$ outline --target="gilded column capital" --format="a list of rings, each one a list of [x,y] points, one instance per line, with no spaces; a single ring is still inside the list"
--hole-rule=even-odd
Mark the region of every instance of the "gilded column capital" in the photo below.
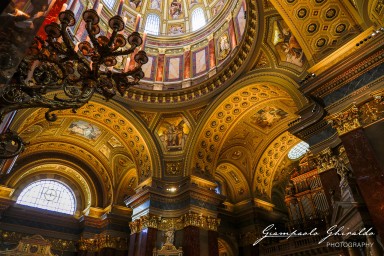
[[[171,230],[180,230],[188,226],[194,226],[203,229],[208,230],[217,231],[218,227],[220,224],[220,219],[208,216],[204,216],[200,214],[190,212],[183,215],[179,217],[173,218],[169,217],[169,218],[152,215],[146,215],[139,218],[129,223],[131,234],[137,233],[149,227],[164,231]]]
[[[96,252],[99,251],[104,248],[111,248],[119,250],[127,250],[128,248],[128,240],[125,238],[117,237],[113,237],[109,235],[103,234],[98,234],[93,238],[85,239],[81,237],[78,243],[78,246],[79,250],[84,251]]]
[[[327,118],[329,124],[331,124],[333,128],[335,128],[340,136],[358,128],[362,126],[359,120],[359,110],[358,108],[354,103],[350,108],[344,111],[336,113],[332,115]]]

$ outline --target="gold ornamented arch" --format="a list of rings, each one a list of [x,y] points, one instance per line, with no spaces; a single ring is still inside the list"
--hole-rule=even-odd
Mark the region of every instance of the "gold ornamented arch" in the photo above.
[[[223,145],[228,134],[244,115],[253,110],[257,110],[257,107],[264,103],[272,101],[291,100],[293,99],[298,109],[301,108],[306,101],[299,93],[294,82],[282,75],[270,73],[261,73],[263,74],[250,75],[242,80],[231,88],[232,89],[221,97],[217,99],[215,103],[210,106],[211,111],[206,111],[203,121],[195,134],[195,139],[190,152],[191,161],[186,170],[192,172],[202,173],[208,175],[212,175],[217,163],[220,150]]]

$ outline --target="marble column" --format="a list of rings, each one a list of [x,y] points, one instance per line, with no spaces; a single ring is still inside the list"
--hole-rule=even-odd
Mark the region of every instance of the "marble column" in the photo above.
[[[159,53],[158,60],[157,68],[156,81],[158,82],[162,82],[163,80],[164,67],[165,57],[165,50]]]
[[[191,54],[190,47],[185,47],[184,50],[184,79],[188,79],[191,78]]]
[[[209,255],[212,256],[217,256],[219,255],[218,242],[218,233],[217,231],[209,230],[208,233],[208,237]]]
[[[336,113],[330,117],[331,123],[338,133],[344,147],[352,168],[355,179],[361,194],[366,204],[374,225],[382,240],[384,240],[384,217],[382,208],[383,206],[384,184],[384,172],[381,168],[375,156],[374,151],[370,143],[365,134],[360,121],[359,120],[359,109],[353,105],[348,109],[340,113]]]
[[[154,228],[149,227],[145,229],[144,229],[139,233],[139,237],[137,245],[138,247],[137,254],[134,256],[152,256],[153,252],[154,247],[155,249],[156,243],[156,238],[157,230]]]
[[[360,128],[340,136],[344,146],[356,179],[359,189],[366,204],[374,224],[379,233],[382,240],[384,239],[384,216],[382,213],[383,198],[384,190],[384,173],[381,169],[374,155],[373,150],[366,137],[362,128]]]
[[[215,46],[215,42],[213,37],[209,37],[211,38],[208,38],[209,42],[209,68],[212,69],[215,67],[216,67],[216,63]]]
[[[134,251],[137,251],[137,245],[138,241],[137,240],[139,239],[139,235],[138,233],[134,233],[130,235],[129,243],[128,254],[130,256],[136,255],[136,252]]]
[[[188,226],[184,228],[183,233],[183,248],[184,256],[200,256],[200,231],[198,227],[192,226]]]

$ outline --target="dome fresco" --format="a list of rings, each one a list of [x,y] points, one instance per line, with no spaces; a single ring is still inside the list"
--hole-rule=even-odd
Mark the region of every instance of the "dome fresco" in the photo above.
[[[144,77],[136,87],[145,90],[176,90],[190,87],[200,83],[216,74],[216,70],[225,64],[228,56],[235,51],[243,36],[246,22],[245,15],[246,8],[245,1],[241,0],[234,1],[222,0],[124,0],[122,16],[126,22],[125,35],[137,29],[142,35],[146,31],[145,47],[149,60],[147,64],[143,65]],[[101,0],[102,5],[100,25],[102,34],[108,34],[107,25],[109,18],[116,14],[120,0]],[[85,40],[87,34],[83,25],[78,22],[72,31],[76,41]],[[114,68],[123,70],[127,66],[134,65],[132,58],[120,58]],[[75,10],[75,14],[78,21],[85,8],[85,1],[80,1]],[[91,2],[87,7],[92,8]]]

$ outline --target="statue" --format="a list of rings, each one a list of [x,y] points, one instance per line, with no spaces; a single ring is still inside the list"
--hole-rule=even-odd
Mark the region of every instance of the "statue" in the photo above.
[[[164,243],[169,244],[173,244],[174,240],[174,232],[176,231],[172,230],[169,230],[165,232],[166,240],[166,242]]]
[[[348,178],[352,176],[351,174],[351,170],[344,164],[344,160],[340,157],[334,156],[332,158],[333,165],[334,163],[334,168],[336,169],[337,173],[341,178],[341,183]]]

